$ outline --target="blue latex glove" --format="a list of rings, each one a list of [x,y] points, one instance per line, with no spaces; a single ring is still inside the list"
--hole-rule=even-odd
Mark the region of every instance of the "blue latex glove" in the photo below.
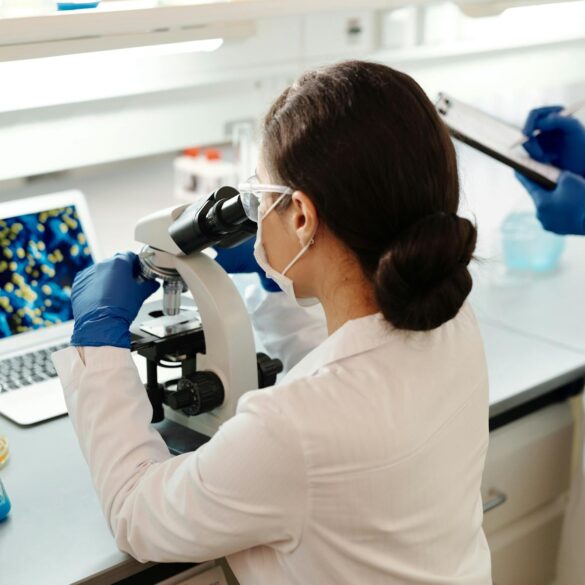
[[[281,290],[277,283],[266,276],[265,272],[258,264],[254,256],[254,250],[255,239],[254,237],[233,248],[226,249],[220,248],[215,248],[217,255],[215,259],[226,272],[234,274],[241,273],[258,273],[262,285],[265,290],[269,292],[280,292]]]
[[[537,216],[544,229],[562,235],[572,234],[577,235],[585,235],[585,179],[573,173],[565,171],[561,175],[555,189],[549,191],[516,171],[516,176],[526,189],[534,201],[537,211]]]
[[[131,252],[117,254],[107,260],[91,266],[79,273],[74,280],[71,299],[75,322],[71,345],[78,346],[111,346],[130,349],[130,325],[137,315],[144,301],[159,288],[159,283],[153,280],[145,280],[136,277],[139,268],[137,255]]]
[[[558,115],[564,109],[560,106],[551,106],[534,109],[530,112],[524,127],[523,132],[526,136],[532,136],[528,141],[523,146],[531,157],[538,161],[554,165],[562,169],[585,176],[585,128],[581,122],[574,117]],[[541,130],[539,136],[533,136],[535,130]]]

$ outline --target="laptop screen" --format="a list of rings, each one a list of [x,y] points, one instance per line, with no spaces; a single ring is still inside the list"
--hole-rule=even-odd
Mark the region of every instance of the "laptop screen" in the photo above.
[[[0,339],[66,322],[72,319],[70,297],[71,287],[76,273],[94,263],[75,205],[8,218],[0,218]]]

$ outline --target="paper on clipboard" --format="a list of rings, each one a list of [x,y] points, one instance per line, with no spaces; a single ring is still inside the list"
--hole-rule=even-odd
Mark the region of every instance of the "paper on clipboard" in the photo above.
[[[522,146],[513,146],[523,135],[520,129],[504,122],[476,108],[461,102],[441,92],[436,105],[436,109],[453,137],[518,170],[533,180],[548,188],[554,188],[558,180],[561,170],[554,166],[538,162],[531,158],[524,150]]]

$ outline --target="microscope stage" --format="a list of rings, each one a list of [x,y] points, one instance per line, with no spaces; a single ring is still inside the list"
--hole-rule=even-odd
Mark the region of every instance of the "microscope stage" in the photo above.
[[[181,312],[175,316],[164,316],[161,301],[155,301],[147,303],[143,306],[136,319],[131,326],[131,339],[132,351],[137,351],[155,345],[163,345],[168,348],[175,343],[180,344],[181,340],[185,340],[192,336],[199,340],[197,345],[203,345],[203,331],[199,313],[192,299],[183,296],[181,304]]]
[[[168,337],[177,334],[195,330],[201,328],[201,322],[198,311],[193,310],[182,310],[178,315],[172,316],[162,316],[141,323],[139,327],[141,331],[159,338]]]

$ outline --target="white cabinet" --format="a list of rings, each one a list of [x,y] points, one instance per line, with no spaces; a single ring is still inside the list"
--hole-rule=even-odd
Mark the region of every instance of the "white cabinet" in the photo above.
[[[484,527],[492,554],[494,585],[550,585],[554,579],[563,516],[569,487],[574,424],[569,404],[565,402],[550,406],[511,423],[491,433],[490,442],[482,485],[484,508],[489,501],[495,506],[484,515]]]

